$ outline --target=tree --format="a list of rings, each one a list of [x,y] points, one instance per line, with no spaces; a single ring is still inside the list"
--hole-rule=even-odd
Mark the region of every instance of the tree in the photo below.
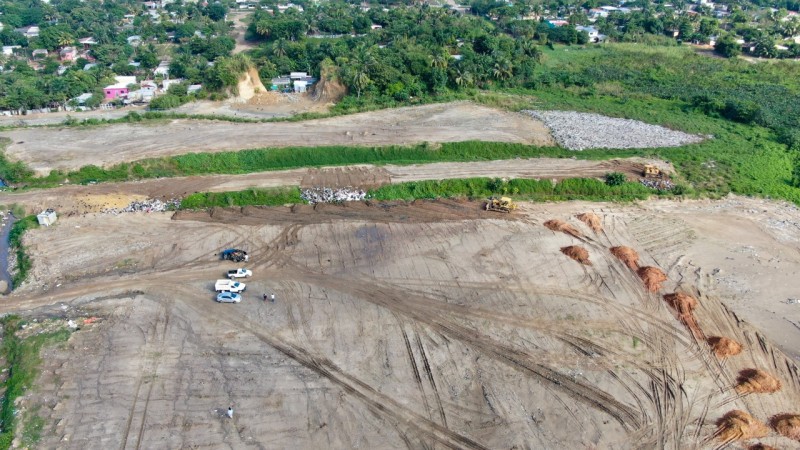
[[[503,58],[495,63],[493,68],[492,73],[494,77],[500,80],[506,80],[510,79],[513,75],[513,65],[510,60]]]
[[[777,56],[778,52],[775,46],[775,42],[772,37],[767,35],[762,36],[756,40],[755,44],[754,55],[760,57],[769,58],[773,58]]]
[[[605,175],[605,181],[608,186],[619,186],[623,184],[627,181],[627,177],[624,173],[618,172],[610,172]]]
[[[738,56],[741,52],[741,46],[732,35],[728,34],[728,35],[723,36],[717,40],[714,47],[715,51],[726,58],[730,58]]]

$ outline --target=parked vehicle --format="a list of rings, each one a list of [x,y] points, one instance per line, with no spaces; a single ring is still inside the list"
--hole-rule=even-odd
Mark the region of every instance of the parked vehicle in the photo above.
[[[218,292],[222,292],[226,291],[233,292],[243,292],[246,288],[246,284],[236,281],[229,279],[218,279],[215,284],[215,290]]]
[[[244,262],[248,261],[249,257],[246,251],[239,249],[231,248],[233,249],[226,249],[220,253],[220,259],[224,260],[228,260],[236,262]]]
[[[229,292],[221,292],[216,296],[216,301],[222,303],[239,303],[241,300],[241,295],[237,293]]]
[[[244,268],[240,268],[233,270],[229,270],[227,273],[227,277],[232,279],[235,278],[239,278],[248,277],[252,276],[252,271]]]

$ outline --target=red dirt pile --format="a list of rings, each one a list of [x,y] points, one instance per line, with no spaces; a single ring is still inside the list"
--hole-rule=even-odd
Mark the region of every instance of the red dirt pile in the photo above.
[[[742,345],[734,340],[725,337],[715,336],[711,336],[706,340],[711,347],[716,356],[720,358],[734,356],[740,354],[742,350]]]
[[[580,246],[574,246],[569,246],[563,247],[559,250],[563,253],[574,260],[579,262],[585,265],[591,265],[591,262],[589,260],[589,254],[587,250]]]
[[[793,440],[800,441],[800,415],[796,414],[779,414],[770,418],[770,424],[775,431],[788,438]]]
[[[638,262],[639,256],[637,252],[630,247],[620,246],[610,247],[610,252],[632,270],[638,270]]]
[[[637,273],[642,280],[647,290],[651,292],[658,292],[661,288],[661,283],[667,280],[666,274],[658,268],[649,266],[638,268]]]
[[[762,443],[758,443],[748,447],[748,450],[779,450],[774,447]]]
[[[681,293],[673,293],[671,294],[667,294],[663,296],[664,300],[677,312],[680,314],[691,314],[697,305],[697,301],[694,297]]]
[[[757,369],[745,369],[740,372],[735,389],[739,394],[760,393],[773,393],[779,391],[782,386],[779,380],[767,372]]]
[[[589,212],[587,213],[583,213],[576,215],[576,218],[582,221],[588,226],[596,233],[602,231],[602,224],[600,218],[594,213]]]
[[[747,413],[739,410],[732,410],[727,413],[717,421],[717,430],[715,434],[716,438],[724,442],[729,442],[739,440],[758,438],[765,436],[770,432],[766,425],[758,421]]]
[[[573,236],[577,238],[582,238],[581,233],[571,225],[565,222],[555,219],[544,222],[544,226],[553,231],[558,232],[562,232]]]

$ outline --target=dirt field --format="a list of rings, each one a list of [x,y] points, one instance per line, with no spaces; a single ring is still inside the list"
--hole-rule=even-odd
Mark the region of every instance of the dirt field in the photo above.
[[[0,133],[13,141],[5,151],[10,158],[23,161],[39,173],[48,173],[53,169],[74,169],[91,164],[100,166],[152,157],[183,154],[188,151],[207,152],[263,147],[338,145],[399,145],[426,142],[448,142],[474,140],[529,143],[543,145],[552,145],[553,141],[543,124],[522,114],[506,112],[468,103],[463,102],[392,109],[333,118],[292,123],[239,123],[186,120],[174,120],[168,123],[136,124],[119,124],[86,128],[19,129]]]
[[[731,409],[744,409],[763,422],[776,413],[796,412],[800,403],[800,370],[770,340],[796,351],[800,329],[777,330],[776,323],[800,323],[800,306],[781,303],[793,288],[800,265],[800,213],[795,207],[732,197],[721,202],[658,202],[627,206],[579,203],[524,205],[518,213],[503,216],[482,211],[478,203],[452,201],[232,210],[217,209],[209,213],[99,215],[74,216],[25,235],[35,260],[31,281],[0,304],[0,312],[32,310],[41,317],[91,315],[101,318],[73,334],[66,347],[48,349],[38,386],[19,403],[22,412],[36,409],[45,422],[41,448],[236,448],[248,445],[271,448],[714,448],[715,421]],[[214,303],[212,282],[234,265],[218,261],[215,252],[231,245],[250,251],[253,274],[241,305]],[[607,251],[613,245],[629,245],[640,253],[640,264],[661,267],[669,276],[660,294],[646,292],[637,276]],[[782,380],[782,391],[772,394],[738,394],[733,388],[740,370],[763,368]],[[692,333],[659,296],[676,290],[698,298]],[[743,354],[718,361],[703,339],[708,336],[726,336],[744,344]],[[573,216],[590,210],[601,216],[604,231],[596,234]],[[582,265],[558,251],[569,244],[588,249],[591,265]],[[548,219],[564,220],[579,229],[579,239],[541,226]],[[758,441],[783,449],[797,444],[773,433]],[[261,302],[262,292],[276,292],[276,304]],[[235,408],[233,421],[223,417],[228,405]]]
[[[621,160],[594,161],[563,159],[537,158],[459,163],[455,162],[400,166],[395,165],[377,166],[367,165],[274,171],[240,175],[223,175],[157,179],[125,183],[72,186],[18,193],[0,193],[0,204],[21,204],[31,213],[37,213],[43,209],[53,208],[63,215],[81,214],[101,211],[106,208],[118,208],[143,198],[157,198],[165,200],[184,196],[196,192],[221,192],[242,190],[250,188],[268,188],[284,186],[323,187],[355,187],[367,189],[390,183],[435,179],[490,177],[557,179],[572,177],[601,177],[609,171],[624,172],[634,179],[640,176],[644,163],[659,164],[665,172],[672,173],[674,168],[662,161],[633,158]]]

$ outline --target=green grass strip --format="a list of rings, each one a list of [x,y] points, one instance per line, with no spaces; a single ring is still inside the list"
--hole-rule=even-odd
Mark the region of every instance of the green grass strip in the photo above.
[[[50,333],[43,333],[20,339],[16,334],[23,322],[18,316],[6,316],[0,320],[3,327],[2,345],[0,349],[3,358],[6,362],[7,377],[4,383],[5,390],[0,407],[0,450],[9,449],[13,440],[17,421],[14,405],[17,398],[24,394],[26,390],[32,386],[38,372],[38,367],[41,361],[39,354],[42,347],[49,344],[66,341],[70,334],[69,330],[65,329]]]
[[[14,223],[9,233],[9,244],[10,252],[16,252],[17,262],[16,272],[12,274],[12,289],[20,285],[25,280],[32,265],[32,261],[30,257],[27,253],[22,241],[23,236],[26,231],[30,229],[34,229],[39,227],[38,221],[35,215],[31,215],[23,218]]]

